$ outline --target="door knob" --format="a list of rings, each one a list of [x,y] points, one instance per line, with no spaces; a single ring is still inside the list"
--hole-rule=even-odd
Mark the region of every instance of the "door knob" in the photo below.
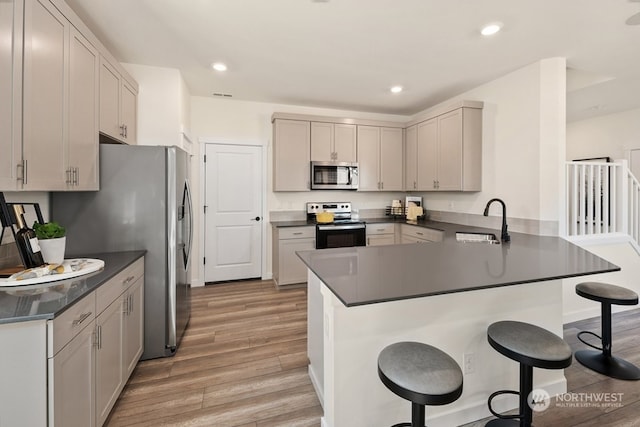
[[[256,217],[251,220],[257,221],[260,221],[261,219],[261,217],[257,216]]]

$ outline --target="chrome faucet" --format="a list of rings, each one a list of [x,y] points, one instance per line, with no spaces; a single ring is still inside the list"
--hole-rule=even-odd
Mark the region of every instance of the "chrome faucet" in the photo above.
[[[510,236],[507,230],[508,227],[506,221],[506,205],[501,199],[497,198],[493,198],[487,202],[483,215],[488,217],[489,208],[492,203],[496,201],[502,205],[502,223],[501,238],[503,242],[510,242]]]

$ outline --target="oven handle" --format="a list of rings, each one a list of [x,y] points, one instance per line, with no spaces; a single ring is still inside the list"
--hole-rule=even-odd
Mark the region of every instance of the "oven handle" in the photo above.
[[[317,229],[321,231],[344,230],[350,230],[365,229],[367,225],[363,224],[342,224],[340,225],[317,225]]]

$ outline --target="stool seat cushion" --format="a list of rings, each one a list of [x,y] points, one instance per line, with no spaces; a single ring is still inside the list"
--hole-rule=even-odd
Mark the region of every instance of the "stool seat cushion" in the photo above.
[[[462,394],[463,377],[461,369],[454,359],[442,351],[432,346],[417,342],[398,342],[388,346],[381,351],[378,358],[378,372],[381,380],[389,389],[399,396],[418,404],[425,405],[443,405],[454,401]]]
[[[623,287],[605,283],[595,282],[584,282],[576,285],[576,293],[585,298],[601,302],[618,305],[634,305],[638,304],[638,295],[633,291]]]
[[[490,325],[487,331],[488,341],[492,347],[505,356],[525,365],[548,369],[562,369],[569,366],[572,360],[572,351],[568,344],[561,338],[547,330],[527,323],[515,321],[500,321]]]

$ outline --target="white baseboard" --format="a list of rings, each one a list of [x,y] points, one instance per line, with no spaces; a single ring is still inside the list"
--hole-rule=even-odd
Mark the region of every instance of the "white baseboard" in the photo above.
[[[311,365],[309,365],[308,370],[309,377],[317,395],[321,405],[324,409],[324,394],[322,389],[319,385],[316,374],[313,370]]]
[[[599,317],[601,314],[601,309],[599,305],[598,305],[591,308],[569,312],[563,314],[563,324],[571,323],[577,321],[595,317]]]
[[[192,288],[197,287],[203,287],[205,286],[205,282],[199,279],[192,281],[191,286]]]

